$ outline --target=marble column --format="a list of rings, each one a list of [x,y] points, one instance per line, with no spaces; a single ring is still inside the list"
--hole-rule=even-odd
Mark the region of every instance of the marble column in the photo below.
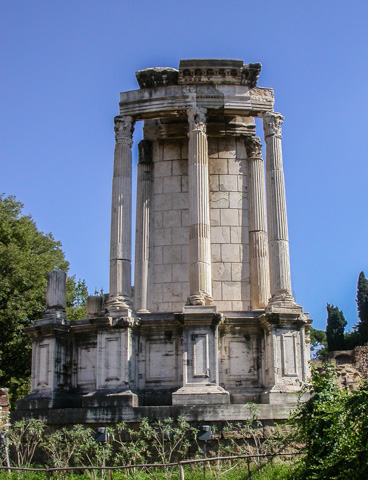
[[[268,231],[269,245],[270,267],[271,302],[280,300],[285,301],[293,301],[291,286],[290,272],[289,249],[285,187],[283,168],[281,140],[281,128],[283,121],[283,117],[280,113],[269,112],[264,114],[263,121],[264,131],[266,146],[266,176]]]
[[[112,191],[111,224],[110,251],[110,282],[109,299],[107,303],[107,308],[110,314],[116,315],[123,314],[130,308],[131,304],[131,219],[132,197],[132,156],[131,151],[134,122],[132,117],[128,116],[118,117],[115,117],[115,143]]]
[[[136,233],[135,264],[135,283],[134,301],[136,313],[147,313],[148,295],[148,278],[149,256],[150,228],[150,217],[152,190],[152,170],[153,166],[152,159],[152,143],[147,140],[143,140],[138,144],[139,154],[139,159],[137,171]]]
[[[189,204],[189,247],[190,269],[190,296],[188,300],[190,305],[213,305],[212,290],[210,228],[209,187],[208,156],[208,145],[206,131],[206,110],[199,108],[193,108],[188,110],[189,132],[188,186]]]
[[[252,310],[266,308],[270,297],[269,272],[268,241],[267,237],[265,192],[264,165],[262,157],[261,142],[259,137],[247,137],[245,142],[246,146],[248,162],[249,227],[250,259],[250,276],[251,306]]]

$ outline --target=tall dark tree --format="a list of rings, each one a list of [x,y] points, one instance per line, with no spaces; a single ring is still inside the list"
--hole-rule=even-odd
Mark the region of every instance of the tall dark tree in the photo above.
[[[344,341],[344,330],[347,323],[345,319],[342,311],[338,309],[338,307],[328,304],[327,305],[327,321],[326,334],[328,347],[328,351],[343,350],[345,346]]]
[[[67,271],[69,265],[64,256],[60,242],[54,240],[53,236],[39,231],[31,216],[26,216],[22,214],[23,205],[12,196],[0,195],[0,386],[9,388],[14,398],[25,393],[29,381],[31,344],[29,337],[23,331],[24,327],[30,324],[33,320],[41,318],[45,305],[45,300],[47,280],[47,273],[54,269],[61,269]]]
[[[360,344],[364,344],[368,342],[368,281],[365,276],[364,272],[360,272],[358,280],[357,289],[357,295],[356,299],[359,321],[357,325],[357,330],[359,334],[360,338]]]

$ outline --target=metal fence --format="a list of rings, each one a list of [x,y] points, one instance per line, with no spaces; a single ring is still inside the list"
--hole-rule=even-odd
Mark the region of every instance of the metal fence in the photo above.
[[[174,469],[178,469],[179,476],[180,480],[185,480],[185,474],[184,467],[188,465],[202,464],[204,478],[206,478],[206,464],[213,462],[220,462],[241,460],[242,459],[246,461],[247,475],[247,480],[252,480],[252,471],[251,464],[252,460],[270,457],[270,458],[300,455],[304,452],[278,452],[280,453],[268,454],[240,455],[234,456],[212,457],[188,460],[184,460],[173,463],[166,463],[140,464],[132,465],[110,466],[90,466],[43,468],[14,467],[0,466],[0,470],[7,470],[8,473],[15,472],[34,472],[45,473],[47,480],[51,479],[53,474],[59,472],[63,472],[100,471],[102,478],[112,479],[112,472],[122,470],[137,470],[146,471],[150,469],[154,469],[159,468],[164,470],[168,468]]]

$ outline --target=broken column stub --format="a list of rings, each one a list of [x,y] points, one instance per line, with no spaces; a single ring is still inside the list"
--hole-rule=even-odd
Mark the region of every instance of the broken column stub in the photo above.
[[[185,306],[182,314],[177,314],[176,318],[183,326],[183,386],[172,395],[172,405],[212,405],[219,404],[226,405],[230,404],[230,394],[223,388],[219,384],[218,343],[218,326],[223,320],[223,315],[216,313],[216,307],[212,306]]]
[[[103,313],[103,298],[100,294],[99,296],[89,296],[87,297],[86,310],[86,314],[87,318],[93,318],[99,316]]]
[[[66,273],[60,270],[54,270],[48,273],[47,279],[46,308],[43,317],[45,319],[58,318],[56,319],[65,320],[66,316]]]

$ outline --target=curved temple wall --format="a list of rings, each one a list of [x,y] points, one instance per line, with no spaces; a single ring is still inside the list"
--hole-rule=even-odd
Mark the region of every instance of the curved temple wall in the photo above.
[[[209,137],[208,145],[209,195],[212,278],[212,297],[219,311],[250,310],[250,284],[247,177],[248,167],[244,142],[244,138],[233,138]],[[189,248],[188,151],[188,143],[186,138],[175,140],[162,140],[153,142],[153,191],[151,203],[152,207],[152,228],[150,232],[151,257],[148,277],[151,288],[148,294],[148,311],[153,312],[180,312],[185,304],[190,294],[189,283]],[[142,266],[136,261],[136,270]]]
[[[264,418],[285,418],[285,405],[296,401],[295,393],[308,376],[310,318],[292,297],[281,139],[282,114],[273,112],[273,89],[257,87],[261,64],[244,64],[239,60],[211,60],[181,60],[178,70],[171,68],[146,69],[136,73],[140,89],[120,94],[119,114],[115,119],[116,144],[114,158],[111,219],[110,290],[103,304],[100,298],[88,297],[87,318],[70,323],[65,317],[62,285],[57,293],[56,272],[50,276],[48,298],[58,298],[58,302],[47,306],[44,317],[26,330],[33,336],[32,393],[20,401],[17,415],[42,417],[53,423],[53,409],[57,408],[61,424],[74,417],[85,423],[99,421],[137,421],[141,415],[158,415],[153,406],[160,406],[167,416],[181,414],[191,420],[194,406],[199,405],[196,415],[198,420],[241,419],[242,414],[235,407],[251,401],[270,405],[262,410]],[[134,126],[137,121],[144,121],[144,139],[139,143],[134,288],[130,285],[131,202],[132,198],[131,154]],[[254,117],[263,118],[266,149],[266,167],[262,155],[260,132],[256,132]],[[216,413],[215,405],[221,405],[221,414]]]

